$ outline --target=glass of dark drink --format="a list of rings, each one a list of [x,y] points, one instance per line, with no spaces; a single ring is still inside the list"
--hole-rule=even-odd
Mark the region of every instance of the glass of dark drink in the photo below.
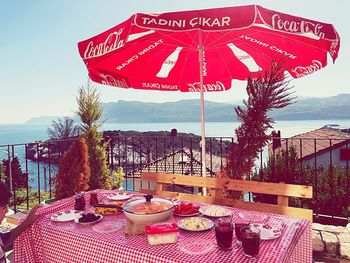
[[[238,245],[241,245],[242,244],[241,239],[241,228],[249,226],[249,223],[247,222],[243,222],[244,221],[240,222],[236,222],[235,225],[235,232],[236,240],[238,241],[236,241]]]
[[[93,207],[94,206],[98,204],[98,196],[97,192],[92,192],[90,195],[90,203]]]
[[[85,208],[86,203],[85,200],[84,193],[82,192],[75,194],[75,204],[74,209],[77,210],[84,210]]]
[[[215,232],[217,243],[219,248],[223,250],[228,250],[232,249],[233,228],[233,225],[231,221],[231,218],[219,218],[215,223]]]
[[[252,226],[248,226],[246,227],[242,227],[241,230],[241,235],[242,245],[244,253],[245,256],[250,257],[256,257],[259,255],[260,237],[260,229],[256,227]]]

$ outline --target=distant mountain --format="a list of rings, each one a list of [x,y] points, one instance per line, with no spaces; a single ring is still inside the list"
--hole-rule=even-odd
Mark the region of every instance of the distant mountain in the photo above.
[[[43,116],[39,117],[34,117],[26,121],[25,123],[32,124],[51,124],[53,120],[57,121],[59,119],[57,118],[62,118],[65,116]],[[80,122],[79,118],[76,116],[67,116],[71,118],[76,122]]]
[[[201,118],[200,111],[200,100],[181,100],[176,102],[154,103],[150,103],[134,101],[122,101],[106,103],[101,103],[104,113],[103,117],[107,122],[126,123],[130,123],[141,122],[145,123],[160,122],[158,123],[167,122],[200,122]],[[233,105],[222,103],[207,101],[205,101],[205,115],[206,121],[213,122],[217,121],[222,122],[231,122],[236,120],[236,119],[233,113]]]
[[[297,99],[297,102],[282,109],[276,110],[269,115],[276,120],[311,120],[334,119],[350,119],[350,113],[349,109],[350,105],[350,94],[339,94],[339,95],[330,97],[320,98],[307,98]]]
[[[190,122],[200,122],[200,100],[182,100],[174,102],[154,103],[134,101],[125,101],[121,100],[117,102],[101,103],[103,110],[103,119],[108,123],[139,123]],[[295,103],[282,109],[275,110],[269,114],[275,120],[311,120],[334,119],[350,119],[350,94],[340,94],[336,96],[321,98],[298,98]],[[237,104],[215,102],[205,101],[205,120],[208,122],[232,122],[237,120],[234,108]],[[30,119],[27,123],[49,123],[53,120],[57,120],[58,117],[46,117],[38,117]]]
[[[56,116],[42,116],[40,117],[34,117],[26,121],[26,123],[33,124],[44,124],[51,123],[52,120],[55,120],[60,117]]]

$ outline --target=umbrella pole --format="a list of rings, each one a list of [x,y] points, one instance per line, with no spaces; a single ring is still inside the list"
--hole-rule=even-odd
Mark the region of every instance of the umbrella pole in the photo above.
[[[205,134],[205,129],[204,108],[204,99],[203,78],[203,54],[204,50],[203,46],[202,41],[201,31],[199,31],[199,60],[200,80],[200,100],[201,120],[201,153],[202,159],[201,157],[202,169],[202,177],[206,177],[206,153]],[[206,187],[202,187],[202,193],[205,197],[207,195],[207,191]]]

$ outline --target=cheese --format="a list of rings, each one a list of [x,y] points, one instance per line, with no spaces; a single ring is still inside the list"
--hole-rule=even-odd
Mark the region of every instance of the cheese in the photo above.
[[[159,234],[147,235],[148,241],[149,244],[152,245],[169,244],[178,242],[177,241],[177,233],[162,233],[164,234]]]

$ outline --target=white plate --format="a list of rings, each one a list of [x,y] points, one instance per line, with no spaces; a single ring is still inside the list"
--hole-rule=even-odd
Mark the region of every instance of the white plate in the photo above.
[[[190,218],[186,218],[179,221],[178,222],[177,224],[179,228],[189,231],[195,231],[193,232],[203,231],[207,230],[213,227],[214,225],[214,224],[210,219],[204,218],[194,217],[190,217]],[[191,218],[195,218],[203,222],[204,226],[204,227],[195,229],[187,227],[186,222],[186,221],[191,220]]]
[[[122,193],[117,193],[115,194],[111,193],[113,194],[109,194],[105,197],[108,197],[106,198],[110,200],[117,201],[126,200],[132,197],[133,196],[132,194]]]
[[[239,212],[238,214],[240,218],[241,218],[250,222],[260,222],[266,219],[267,217],[267,215],[261,213],[249,212]]]
[[[16,225],[12,225],[5,223],[6,224],[1,224],[0,227],[0,233],[6,233],[11,231],[15,226]]]
[[[281,230],[275,227],[271,227],[265,224],[251,224],[251,225],[260,229],[260,239],[263,240],[270,240],[278,238],[281,234]]]
[[[190,217],[197,216],[201,213],[198,212],[190,214],[179,214],[174,212],[173,214],[176,216],[183,217]]]
[[[214,205],[212,206],[201,207],[199,210],[199,212],[206,216],[210,217],[217,218],[228,216],[229,216],[233,213],[229,209],[219,206]],[[208,209],[211,209],[222,210],[222,214],[218,215],[211,215]]]
[[[91,225],[96,223],[102,220],[103,218],[103,216],[99,214],[95,214],[96,216],[100,216],[99,217],[97,220],[89,222],[79,222],[79,219],[81,216],[76,217],[74,220],[76,223],[83,225]]]
[[[65,211],[58,212],[54,214],[49,218],[53,221],[58,222],[66,222],[74,220],[76,217],[82,213],[82,211],[72,210],[67,210]]]

